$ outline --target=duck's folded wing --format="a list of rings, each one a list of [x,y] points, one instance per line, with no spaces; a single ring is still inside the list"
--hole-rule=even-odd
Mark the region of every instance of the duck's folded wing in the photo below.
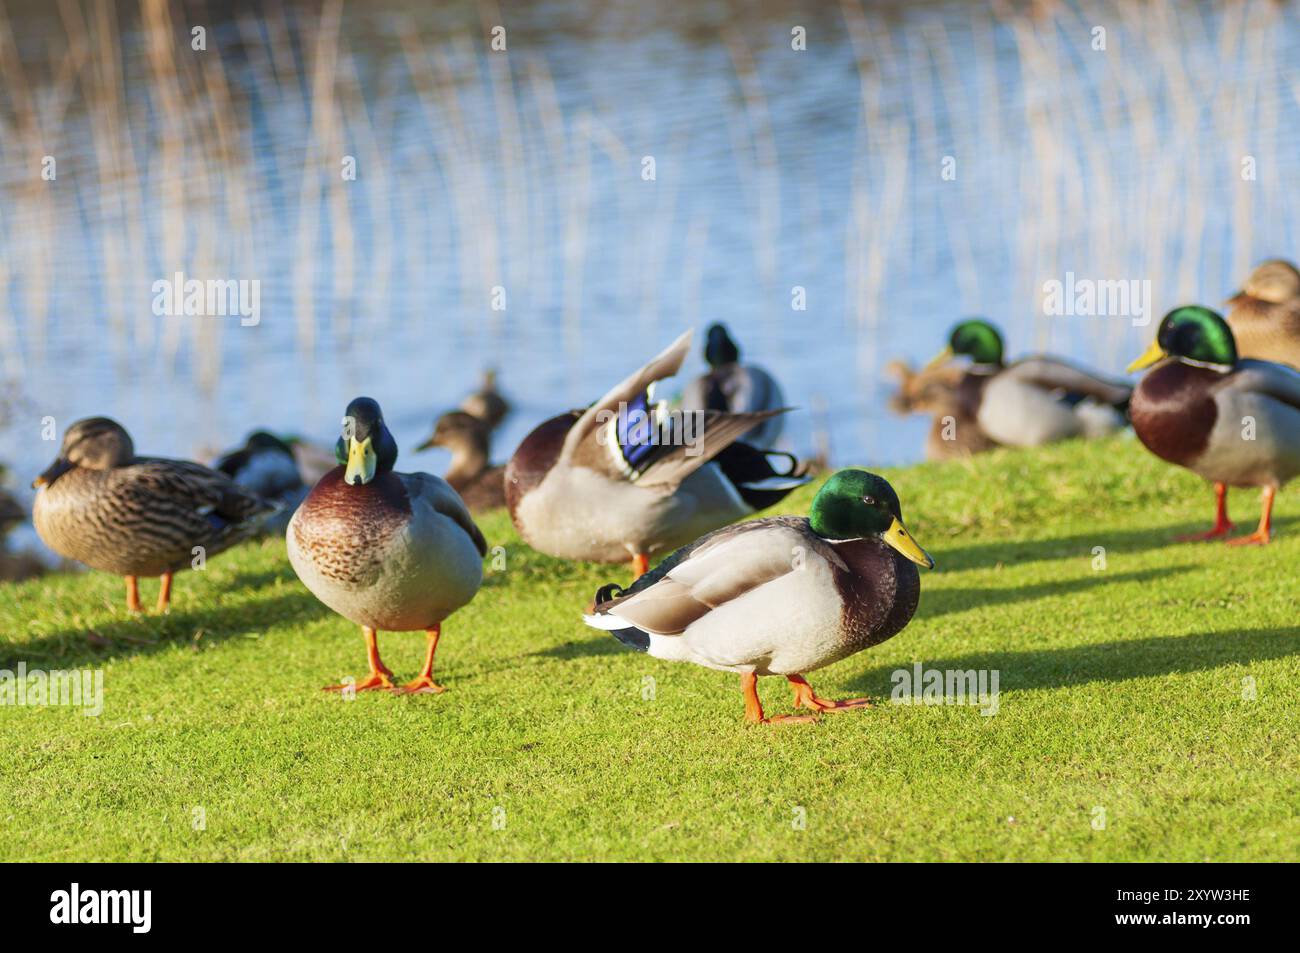
[[[1246,391],[1265,394],[1300,410],[1300,371],[1279,363],[1247,359],[1238,362],[1237,370],[1224,378],[1222,389],[1230,391]]]
[[[145,500],[168,500],[204,517],[213,514],[230,523],[239,523],[275,512],[279,507],[238,484],[224,474],[193,462],[160,458],[138,458],[129,466],[131,488],[140,492]]]
[[[658,635],[678,635],[709,611],[788,573],[800,571],[816,546],[805,519],[778,517],[739,524],[716,531],[687,549],[665,560],[666,571],[656,570],[619,597],[592,606],[586,621],[601,628],[629,624]]]
[[[629,404],[646,391],[650,384],[675,375],[682,365],[689,348],[693,332],[687,330],[665,350],[641,368],[614,387],[586,410],[569,430],[561,451],[561,462],[571,462],[578,448],[599,426],[608,422],[610,413],[617,413],[620,404]]]
[[[437,512],[453,520],[470,538],[481,556],[485,556],[488,550],[486,539],[478,528],[461,497],[444,479],[431,474],[419,472],[415,473],[400,474],[409,495],[414,499],[420,499],[426,502]]]
[[[1102,378],[1064,361],[1043,356],[1026,359],[1015,363],[1002,372],[1012,378],[1034,384],[1049,390],[1060,390],[1089,397],[1106,404],[1120,404],[1129,399],[1132,387],[1123,383]]]

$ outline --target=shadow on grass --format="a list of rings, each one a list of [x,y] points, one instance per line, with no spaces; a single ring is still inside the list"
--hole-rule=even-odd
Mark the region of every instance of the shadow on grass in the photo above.
[[[259,571],[238,571],[224,588],[234,591],[246,590],[251,591],[257,591],[273,585],[279,582],[297,583],[297,576],[287,562],[283,566]]]
[[[1133,679],[1210,670],[1219,667],[1288,657],[1300,654],[1300,625],[1239,631],[1206,632],[1180,636],[1138,638],[1065,648],[1024,651],[997,651],[921,660],[926,669],[955,670],[999,670],[999,691],[1066,688],[1093,682],[1119,682]],[[891,673],[902,666],[879,667],[850,681],[850,689],[888,697],[892,689]]]
[[[950,548],[935,546],[931,551],[940,567],[945,570],[963,570],[1026,562],[1071,558],[1090,561],[1094,546],[1104,546],[1109,554],[1143,552],[1171,546],[1223,546],[1222,542],[1178,543],[1174,537],[1208,530],[1212,522],[1212,506],[1207,503],[1207,517],[1203,522],[1184,523],[1134,530],[1118,530],[1100,527],[1096,531],[1068,536],[1026,541],[1004,540]],[[1238,506],[1238,526],[1233,535],[1244,535],[1253,531],[1258,514]],[[1273,520],[1274,531],[1279,535],[1288,535],[1300,526],[1300,516]]]
[[[926,589],[923,581],[920,604],[915,618],[921,619],[996,605],[1022,602],[1059,595],[1078,594],[1086,590],[1127,582],[1142,582],[1151,581],[1190,571],[1196,567],[1189,565],[1179,565],[1165,568],[1118,573],[1103,571],[1079,578],[1055,580],[1021,586],[936,589]]]
[[[200,610],[174,611],[159,616],[151,611],[132,617],[122,614],[73,629],[64,629],[17,645],[9,644],[0,649],[0,669],[14,669],[19,661],[26,661],[31,668],[35,662],[53,661],[62,666],[88,666],[109,659],[142,655],[193,642],[197,632],[202,632],[201,641],[208,644],[264,630],[271,625],[287,621],[305,622],[329,615],[331,611],[304,589],[233,606]]]
[[[612,637],[592,629],[592,639],[566,642],[560,645],[530,653],[529,658],[551,658],[564,660],[624,654],[636,654],[633,650],[622,644]]]

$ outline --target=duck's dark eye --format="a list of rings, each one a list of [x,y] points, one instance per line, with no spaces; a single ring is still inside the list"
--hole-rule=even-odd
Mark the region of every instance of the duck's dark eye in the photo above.
[[[870,496],[865,496],[863,499],[864,504],[871,506],[877,506],[877,501],[874,497]]]

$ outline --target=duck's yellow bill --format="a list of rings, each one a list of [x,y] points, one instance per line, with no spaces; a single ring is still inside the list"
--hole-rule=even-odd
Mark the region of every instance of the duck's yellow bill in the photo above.
[[[887,544],[913,562],[931,569],[935,566],[933,560],[908,532],[900,520],[895,518],[889,528],[882,537]]]
[[[1130,373],[1151,366],[1169,355],[1164,350],[1157,341],[1153,341],[1144,353],[1127,367],[1126,372]]]
[[[947,363],[954,358],[954,353],[951,346],[945,348],[938,354],[926,365],[924,369],[929,370]]]
[[[353,436],[350,440],[348,459],[345,475],[345,483],[351,485],[366,484],[372,481],[375,475],[377,466],[377,457],[372,447],[371,437],[359,442]]]

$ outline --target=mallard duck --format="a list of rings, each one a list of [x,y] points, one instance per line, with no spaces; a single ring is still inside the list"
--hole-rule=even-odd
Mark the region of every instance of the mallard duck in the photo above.
[[[1122,383],[1110,381],[1060,360],[1046,356],[1035,356],[1004,364],[1002,335],[988,321],[973,319],[959,322],[951,332],[949,346],[932,361],[927,369],[941,367],[955,356],[966,356],[972,360],[958,386],[957,399],[962,415],[974,420],[987,438],[1001,445],[1020,447],[1036,446],[1073,437],[1099,437],[1124,426],[1123,412],[1132,389]]]
[[[33,523],[42,540],[60,555],[126,578],[128,610],[139,611],[138,576],[162,576],[157,611],[167,610],[174,572],[192,566],[200,555],[205,560],[254,535],[264,519],[278,510],[274,504],[241,487],[224,474],[190,461],[135,456],[132,440],[124,428],[109,418],[97,417],[77,421],[66,431],[58,458],[32,483],[38,490],[33,509]]]
[[[1227,321],[1232,330],[1240,357],[1284,363],[1300,369],[1300,272],[1290,262],[1274,259],[1263,262],[1250,275],[1241,291],[1228,300],[1229,311]]]
[[[369,677],[359,682],[328,686],[327,690],[391,690],[401,693],[437,694],[444,689],[433,680],[433,663],[443,620],[472,599],[481,585],[486,542],[459,496],[444,479],[425,473],[398,473],[393,470],[399,450],[385,423],[379,404],[362,396],[349,403],[336,452],[339,465],[320,480],[294,514],[286,534],[290,563],[301,581],[325,605],[361,627],[368,653]],[[426,660],[419,676],[398,690],[378,652],[377,635],[379,630],[427,632]]]
[[[658,356],[584,411],[562,414],[539,425],[524,439],[507,466],[505,490],[511,517],[522,538],[538,551],[563,558],[610,562],[632,559],[635,574],[645,572],[651,555],[672,549],[701,534],[776,503],[795,487],[808,481],[794,457],[735,442],[739,435],[778,411],[736,414],[713,410],[669,413],[665,405],[649,400],[652,383],[676,374],[684,359],[692,336],[688,331]],[[785,460],[785,472],[775,469],[773,457]]]
[[[683,393],[681,405],[684,410],[711,410],[743,413],[779,410],[785,407],[783,394],[775,379],[761,367],[740,363],[740,350],[723,324],[715,323],[707,329],[704,354],[711,371],[690,382]],[[754,426],[739,438],[754,446],[769,448],[774,446],[783,429],[783,416],[773,416]]]
[[[453,457],[444,478],[457,492],[472,512],[483,512],[505,506],[504,465],[494,466],[489,463],[490,451],[490,429],[484,421],[464,411],[453,411],[442,415],[435,423],[433,434],[417,448],[417,452],[437,446],[449,449]]]
[[[215,468],[262,498],[282,504],[281,511],[263,523],[262,531],[270,533],[283,533],[293,512],[306,496],[308,488],[303,478],[293,449],[290,444],[268,432],[259,430],[249,434],[243,446],[222,455],[214,464]]]
[[[497,388],[497,374],[495,369],[490,368],[483,370],[481,388],[466,397],[459,406],[461,410],[483,421],[490,432],[498,427],[510,411],[510,404],[500,393]]]
[[[897,414],[927,413],[932,417],[926,444],[926,459],[933,460],[964,458],[995,448],[999,445],[986,435],[960,399],[960,387],[966,371],[954,363],[916,371],[903,361],[890,361],[885,369],[899,381],[899,391],[890,398],[890,408]]]
[[[1260,523],[1255,533],[1228,541],[1233,544],[1264,544],[1269,542],[1271,513],[1276,490],[1300,472],[1300,372],[1283,364],[1238,358],[1232,330],[1220,315],[1205,307],[1185,306],[1170,312],[1160,324],[1154,343],[1128,367],[1130,372],[1150,367],[1135,389],[1130,409],[1134,430],[1145,446],[1162,459],[1186,467],[1216,485],[1216,517],[1213,529],[1184,539],[1211,539],[1225,536],[1233,526],[1227,515],[1226,496],[1227,486],[1261,486],[1263,501]]]
[[[817,697],[803,675],[893,637],[906,626],[917,608],[920,588],[917,565],[933,568],[934,562],[904,527],[898,495],[886,480],[863,469],[837,471],[816,494],[808,518],[776,517],[752,520],[720,529],[675,552],[625,590],[613,584],[600,588],[584,619],[589,626],[608,631],[623,644],[654,657],[740,673],[748,722],[810,721],[817,715],[765,718],[756,690],[757,675],[785,675],[793,687],[796,706],[822,713],[870,706],[868,699],[833,702]]]

